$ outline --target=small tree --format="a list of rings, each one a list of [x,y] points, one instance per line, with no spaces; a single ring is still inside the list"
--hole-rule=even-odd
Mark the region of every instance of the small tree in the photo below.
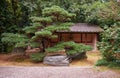
[[[38,46],[42,49],[42,52],[45,52],[45,48],[49,46],[44,45],[48,43],[50,39],[55,38],[58,36],[54,33],[57,31],[62,30],[69,30],[69,26],[70,26],[74,23],[69,22],[71,21],[71,17],[72,19],[75,15],[76,14],[69,13],[65,10],[64,9],[59,7],[60,6],[51,6],[53,7],[43,9],[42,12],[42,17],[39,17],[35,16],[30,18],[32,22],[31,26],[28,26],[23,29],[24,32],[25,30],[25,35],[27,36],[29,40],[23,43],[25,44],[23,45],[28,46],[32,46],[34,44]],[[18,44],[22,43],[24,42],[18,41],[20,42],[15,42]],[[7,41],[5,39],[5,34],[4,37],[3,41]],[[7,36],[9,36],[8,34]]]

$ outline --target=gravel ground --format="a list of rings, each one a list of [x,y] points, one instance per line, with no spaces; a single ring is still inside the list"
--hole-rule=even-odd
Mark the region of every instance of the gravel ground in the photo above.
[[[20,67],[14,66],[12,67],[0,67],[0,78],[120,78],[120,74],[119,72],[111,71],[113,70],[108,70],[100,71],[94,68],[90,67]]]

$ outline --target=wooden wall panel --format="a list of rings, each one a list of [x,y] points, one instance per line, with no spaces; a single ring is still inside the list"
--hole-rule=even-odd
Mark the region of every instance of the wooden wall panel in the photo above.
[[[73,41],[80,43],[81,41],[81,34],[77,33],[73,34],[72,33],[72,37]]]
[[[88,33],[86,37],[86,42],[88,43],[92,43],[93,41],[93,35]]]
[[[86,40],[86,34],[84,33],[83,32],[81,38],[82,36],[82,43],[86,43],[87,38]]]
[[[61,35],[61,41],[70,41],[71,39],[70,38],[70,34],[64,33],[62,34]]]
[[[56,44],[57,42],[64,41],[73,41],[77,43],[83,43],[84,44],[93,46],[94,44],[95,33],[59,33],[58,38],[51,40],[51,44],[52,46]]]

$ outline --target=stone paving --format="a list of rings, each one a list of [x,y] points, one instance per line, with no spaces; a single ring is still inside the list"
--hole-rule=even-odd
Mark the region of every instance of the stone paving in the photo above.
[[[110,70],[99,71],[91,67],[22,67],[14,66],[12,67],[0,67],[0,78],[120,78],[120,73],[118,72],[117,72]]]

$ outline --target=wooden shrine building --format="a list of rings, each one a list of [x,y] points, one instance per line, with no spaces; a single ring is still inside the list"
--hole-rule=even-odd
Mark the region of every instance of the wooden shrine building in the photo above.
[[[50,44],[53,45],[57,43],[57,42],[64,41],[73,41],[77,43],[83,43],[87,45],[91,45],[93,48],[93,50],[97,50],[97,42],[99,38],[99,34],[104,31],[103,30],[103,28],[102,30],[99,26],[85,23],[78,23],[74,24],[74,25],[70,27],[70,31],[59,31],[57,32],[58,36],[58,38],[54,39],[52,39]]]

